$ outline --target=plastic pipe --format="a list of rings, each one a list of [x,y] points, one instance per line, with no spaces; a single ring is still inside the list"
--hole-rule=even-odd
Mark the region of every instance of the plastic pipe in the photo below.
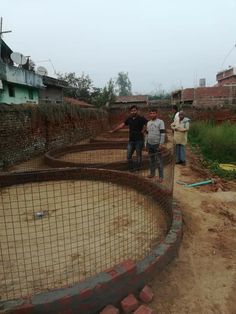
[[[204,185],[214,183],[214,180],[212,179],[208,180],[195,183],[185,185],[187,186],[185,187],[192,187]]]

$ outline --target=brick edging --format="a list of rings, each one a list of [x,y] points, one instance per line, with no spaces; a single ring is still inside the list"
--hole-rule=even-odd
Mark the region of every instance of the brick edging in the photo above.
[[[58,159],[58,157],[62,156],[67,153],[76,152],[91,151],[95,150],[120,149],[127,149],[127,142],[94,142],[87,144],[80,144],[61,147],[47,152],[44,157],[45,163],[50,166],[55,168],[62,167],[83,167],[87,168],[87,167],[108,169],[115,170],[127,170],[127,161],[122,161],[103,163],[84,163],[72,162]],[[162,148],[162,156],[164,165],[168,164],[173,162],[173,155],[170,149]],[[143,169],[147,169],[149,164],[149,160],[148,156],[143,156],[143,161],[142,165]]]

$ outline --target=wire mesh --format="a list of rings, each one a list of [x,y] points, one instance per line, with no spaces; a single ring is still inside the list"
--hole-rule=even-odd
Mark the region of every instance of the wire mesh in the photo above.
[[[68,148],[68,150],[64,148],[55,152],[48,153],[47,159],[51,165],[58,167],[91,167],[115,169],[129,171],[139,176],[148,177],[152,174],[153,176],[150,181],[159,184],[161,183],[163,187],[167,188],[172,191],[173,187],[174,163],[173,148],[168,149],[166,148],[158,149],[156,153],[148,153],[146,146],[142,151],[142,161],[139,165],[137,153],[135,150],[131,159],[128,163],[127,158],[127,143],[97,143],[90,147],[88,143],[86,147],[74,146]]]
[[[144,257],[156,243],[162,240],[167,230],[167,222],[162,207],[163,207],[161,197],[158,204],[148,193],[142,193],[131,187],[109,182],[91,180],[68,180],[24,183],[0,188],[0,229],[1,239],[0,262],[0,276],[1,280],[0,291],[2,300],[13,299],[46,291],[72,285],[113,266],[128,258],[136,261]]]
[[[137,261],[145,257],[152,248],[164,238],[168,228],[168,220],[165,215],[172,198],[174,163],[172,150],[166,150],[162,151],[164,178],[163,182],[159,182],[158,164],[155,164],[155,176],[148,178],[150,171],[150,158],[147,152],[144,148],[142,167],[132,172],[132,177],[143,178],[146,186],[150,186],[150,190],[137,189],[130,184],[119,184],[119,177],[125,172],[115,172],[116,183],[112,181],[95,180],[93,176],[72,180],[33,182],[17,184],[0,188],[0,294],[2,300],[6,300],[18,298],[73,285],[101,272],[127,259]],[[81,151],[68,151],[56,157],[61,160],[84,164],[87,168],[92,164],[99,164],[100,168],[109,163],[126,163],[127,157],[126,145],[119,143],[116,148],[109,147],[91,150],[89,145]],[[43,156],[40,156],[13,166],[5,171],[23,173],[43,169],[47,171],[50,167],[46,165]],[[159,194],[158,200],[153,198],[153,184],[158,186],[160,190],[167,193]],[[138,161],[135,152],[133,158],[134,165]]]
[[[42,156],[35,157],[30,159],[29,160],[16,163],[1,170],[0,169],[0,174],[2,170],[2,172],[5,173],[10,172],[8,173],[20,172],[35,171],[44,169],[48,169],[50,168],[44,161],[44,155],[40,155]]]
[[[102,164],[116,162],[121,162],[125,161],[127,157],[126,158],[127,154],[126,149],[95,149],[97,150],[86,151],[70,152],[66,153],[63,155],[58,157],[59,160],[67,161],[77,163],[84,163],[90,165],[88,164],[97,163]],[[143,154],[142,155],[147,156],[147,152],[145,150]],[[136,158],[136,156],[133,157]]]

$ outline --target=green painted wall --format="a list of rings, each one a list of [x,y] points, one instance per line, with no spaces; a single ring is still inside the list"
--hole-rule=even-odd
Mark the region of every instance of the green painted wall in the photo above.
[[[21,85],[11,84],[12,88],[14,92],[14,97],[11,97],[9,94],[8,84],[7,83],[3,81],[3,89],[0,89],[0,103],[13,104],[20,104],[28,102],[35,103],[39,104],[38,103],[39,98],[38,93],[38,89],[30,88],[26,86]],[[30,99],[30,94],[31,92],[32,99]]]

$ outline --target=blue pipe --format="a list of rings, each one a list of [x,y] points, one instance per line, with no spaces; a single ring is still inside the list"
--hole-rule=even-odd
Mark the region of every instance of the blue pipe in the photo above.
[[[203,181],[195,183],[185,185],[187,186],[185,187],[192,187],[204,185],[212,183],[211,184],[215,183],[214,182],[214,179],[210,179],[210,180]]]

